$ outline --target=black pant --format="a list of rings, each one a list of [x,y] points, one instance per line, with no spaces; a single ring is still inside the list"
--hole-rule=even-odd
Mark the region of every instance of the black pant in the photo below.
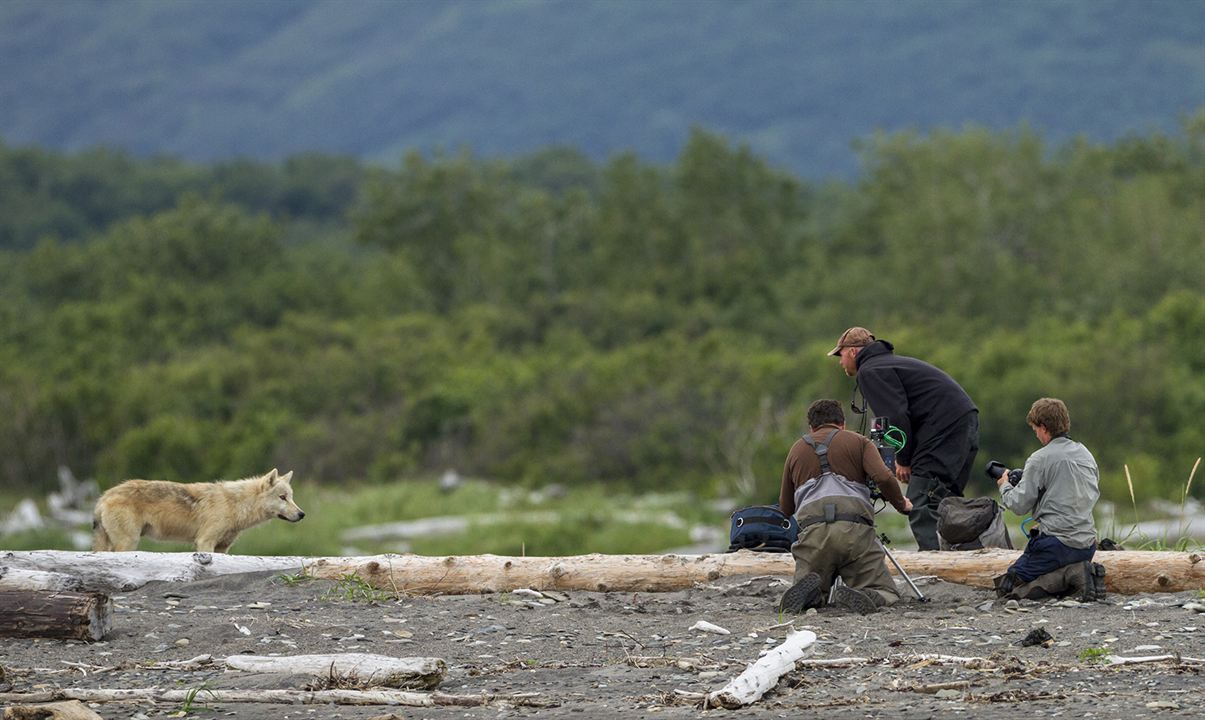
[[[939,550],[937,531],[937,506],[943,498],[952,495],[961,497],[968,482],[979,444],[977,411],[971,411],[943,430],[931,434],[921,431],[916,439],[917,447],[912,457],[911,478],[906,491],[907,498],[913,503],[913,510],[909,517],[909,523],[920,550]]]

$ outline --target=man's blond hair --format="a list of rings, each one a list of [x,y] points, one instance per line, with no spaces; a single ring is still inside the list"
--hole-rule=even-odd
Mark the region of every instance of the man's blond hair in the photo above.
[[[1026,417],[1027,423],[1034,426],[1042,426],[1052,435],[1057,435],[1068,432],[1070,428],[1070,421],[1069,412],[1064,402],[1056,398],[1041,398],[1034,402]]]

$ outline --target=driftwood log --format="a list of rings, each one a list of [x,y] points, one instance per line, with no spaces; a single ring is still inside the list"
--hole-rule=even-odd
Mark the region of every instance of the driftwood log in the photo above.
[[[12,705],[6,708],[2,716],[4,720],[104,720],[103,717],[77,700],[40,704],[24,705]]]
[[[338,689],[314,691],[261,689],[257,690],[195,689],[116,689],[60,688],[52,690],[23,693],[0,693],[0,703],[35,703],[71,699],[97,703],[141,701],[149,702],[205,704],[210,703],[326,704],[351,705],[391,705],[424,707],[447,706],[481,706],[493,703],[540,707],[552,704],[533,693],[502,695],[483,694],[473,695],[456,695],[438,692],[427,693],[398,690],[354,690]]]
[[[112,603],[108,596],[97,593],[30,591],[19,590],[11,591],[0,590],[0,637],[38,637],[97,641],[103,639],[111,627]]]
[[[707,707],[722,707],[728,709],[735,709],[751,704],[759,699],[777,684],[782,675],[794,669],[796,661],[802,658],[812,647],[818,638],[813,632],[802,630],[791,633],[783,643],[764,655],[721,689],[708,694],[706,702]]]
[[[368,685],[402,689],[434,689],[442,682],[447,670],[445,661],[439,658],[429,657],[398,658],[366,653],[346,653],[325,655],[270,656],[233,655],[226,658],[225,665],[231,669],[256,673],[299,674],[353,678]]]
[[[14,570],[57,574],[88,590],[104,592],[129,591],[152,581],[191,581],[220,575],[264,571],[303,572],[313,577],[335,579],[351,573],[380,589],[407,594],[465,594],[512,591],[517,589],[652,592],[674,591],[736,575],[793,575],[793,558],[788,554],[740,552],[698,555],[590,555],[551,557],[377,555],[362,557],[327,557],[315,558],[194,553],[26,551],[0,552],[0,589],[15,587],[7,582]],[[1115,593],[1172,592],[1205,588],[1205,553],[1175,552],[1115,551],[1097,553],[1095,560],[1106,567],[1106,586]],[[1019,556],[1020,551],[993,549],[964,552],[893,551],[898,562],[912,576],[931,575],[950,582],[985,588]]]

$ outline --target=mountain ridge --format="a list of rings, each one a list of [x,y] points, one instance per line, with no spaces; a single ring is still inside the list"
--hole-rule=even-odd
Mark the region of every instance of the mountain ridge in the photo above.
[[[1168,131],[1205,100],[1205,4],[1163,0],[995,4],[962,0],[906,2],[566,2],[562,1],[401,3],[277,2],[33,2],[10,0],[0,11],[0,140],[64,150],[111,145],[142,155],[167,154],[204,161],[243,157],[275,159],[313,150],[391,163],[406,151],[467,148],[486,156],[514,156],[552,145],[571,145],[597,160],[628,150],[656,163],[673,159],[695,125],[722,133],[802,176],[850,175],[857,163],[851,142],[880,130],[1033,126],[1054,143],[1080,134],[1106,142],[1131,132]]]

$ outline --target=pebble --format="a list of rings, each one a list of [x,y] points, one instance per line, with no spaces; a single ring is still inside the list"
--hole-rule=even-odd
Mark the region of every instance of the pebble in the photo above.
[[[182,647],[189,646],[190,642],[189,638],[181,638],[177,640],[173,643],[177,646]]]
[[[1152,645],[1140,645],[1134,648],[1133,652],[1151,652],[1160,650],[1163,648],[1159,645]]]
[[[963,694],[961,691],[954,689],[943,689],[936,692],[936,697],[940,699],[960,699]]]
[[[1019,609],[1020,605],[1019,601],[1015,599],[1010,599],[1006,602],[1005,607],[1007,609]]]
[[[956,613],[963,614],[974,614],[978,611],[974,608],[969,606],[964,605],[956,608]]]

